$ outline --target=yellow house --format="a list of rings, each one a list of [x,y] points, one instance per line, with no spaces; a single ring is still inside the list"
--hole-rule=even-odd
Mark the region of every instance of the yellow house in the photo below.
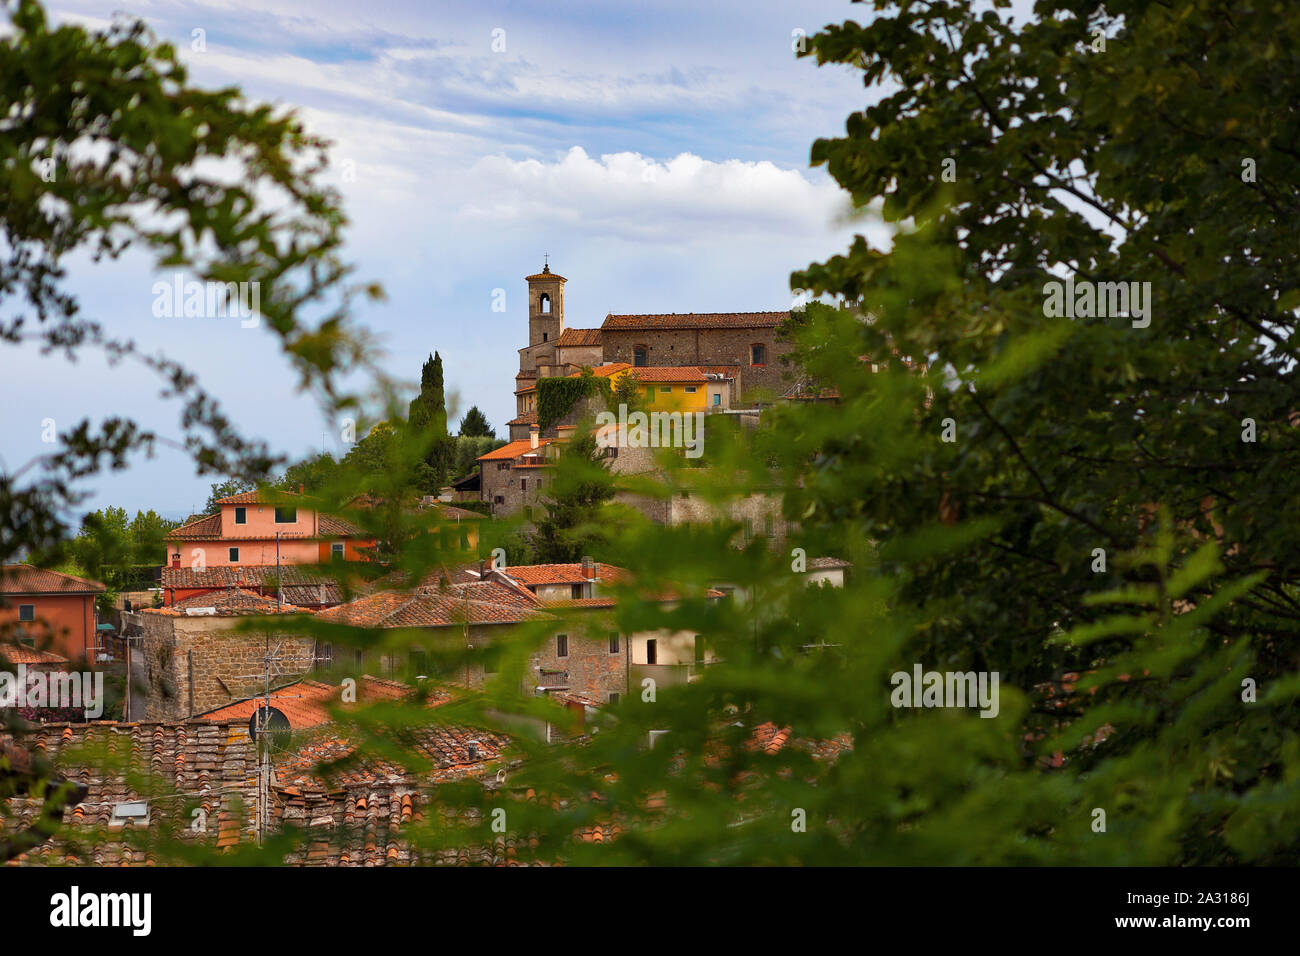
[[[715,411],[730,408],[735,372],[729,367],[671,366],[634,367],[623,374],[633,375],[642,385],[647,410],[695,412],[700,411]]]

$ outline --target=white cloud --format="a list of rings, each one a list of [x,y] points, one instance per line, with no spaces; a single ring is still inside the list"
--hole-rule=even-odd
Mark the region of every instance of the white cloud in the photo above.
[[[545,221],[583,230],[588,236],[603,235],[638,240],[688,242],[717,239],[759,229],[778,235],[825,235],[844,206],[843,194],[830,180],[815,181],[797,170],[782,169],[772,163],[731,160],[714,162],[686,152],[663,163],[632,152],[605,154],[597,160],[575,145],[555,163],[492,156],[481,160],[468,172],[469,198],[459,206],[459,215],[466,220],[516,226]]]

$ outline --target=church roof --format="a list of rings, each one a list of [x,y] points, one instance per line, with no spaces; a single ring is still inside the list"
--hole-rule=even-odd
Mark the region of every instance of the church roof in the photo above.
[[[562,282],[567,282],[566,278],[550,271],[548,266],[545,266],[543,272],[527,276],[525,281],[530,281],[553,279]]]
[[[789,316],[789,312],[746,312],[742,313],[627,314],[608,314],[602,325],[602,330],[715,329],[734,328],[764,328],[775,327]]]
[[[600,345],[602,341],[601,336],[601,329],[597,328],[591,329],[565,328],[556,343],[558,347],[593,346]]]

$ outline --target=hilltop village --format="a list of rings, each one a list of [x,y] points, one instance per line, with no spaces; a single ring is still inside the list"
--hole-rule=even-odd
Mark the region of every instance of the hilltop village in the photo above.
[[[185,796],[201,802],[214,825],[186,836],[222,848],[261,841],[281,826],[321,826],[323,853],[286,862],[344,865],[466,861],[424,857],[401,842],[400,831],[437,783],[468,778],[499,789],[518,765],[510,740],[519,734],[558,745],[581,740],[626,699],[700,680],[710,666],[726,667],[705,634],[669,627],[624,630],[617,624],[620,601],[639,600],[669,610],[684,602],[759,602],[761,598],[732,580],[634,594],[635,572],[594,553],[570,560],[517,563],[485,546],[484,527],[493,519],[516,519],[529,528],[546,511],[552,475],[582,422],[596,416],[600,463],[613,475],[655,478],[664,446],[692,458],[710,419],[751,428],[776,401],[834,401],[836,396],[801,385],[778,330],[789,313],[610,314],[596,328],[567,327],[563,278],[546,267],[528,277],[527,335],[513,389],[517,414],[470,470],[410,505],[451,557],[440,569],[415,582],[385,565],[385,540],[356,513],[386,503],[364,495],[343,515],[325,510],[303,489],[254,488],[215,498],[210,509],[166,531],[154,581],[110,596],[104,583],[63,571],[26,565],[4,567],[0,587],[17,639],[0,647],[8,666],[51,675],[89,668],[114,676],[120,695],[104,720],[86,706],[31,708],[38,745],[50,758],[82,744],[125,739]],[[340,709],[407,700],[435,707],[480,693],[499,676],[504,653],[521,645],[527,650],[517,692],[550,699],[565,716],[517,722],[509,734],[438,723],[418,743],[435,768],[422,774],[368,756],[357,736],[338,724]],[[684,491],[666,498],[619,491],[613,498],[665,526],[730,520],[739,528],[733,545],[783,549],[789,529],[778,495],[760,492],[737,499],[726,515]],[[119,773],[96,771],[57,811],[70,828],[106,832],[175,825],[169,811],[132,783],[130,760]],[[850,564],[826,555],[801,557],[794,569],[809,587],[842,587]],[[126,838],[96,841],[92,862],[150,862]],[[393,636],[364,647],[295,626],[302,621]],[[65,857],[76,837],[66,835],[34,844],[26,859],[48,861]],[[755,743],[778,750],[793,739],[790,728],[758,721]],[[28,797],[9,800],[14,819],[33,822],[45,807]],[[509,846],[502,840],[483,847],[471,862],[509,862]],[[320,777],[316,765],[344,756],[355,763],[340,779]],[[436,663],[448,646],[473,652],[452,672]],[[639,438],[637,417],[665,428]],[[275,733],[276,747],[258,749],[258,736]],[[831,754],[845,742],[816,743]]]

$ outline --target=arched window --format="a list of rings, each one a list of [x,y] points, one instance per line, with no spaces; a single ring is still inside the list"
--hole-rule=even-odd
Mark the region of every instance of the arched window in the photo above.
[[[549,314],[551,310],[551,301],[548,293],[542,293],[539,298],[539,308],[542,313]]]
[[[751,344],[751,365],[766,365],[766,349],[764,344],[759,343]]]
[[[633,365],[637,367],[645,367],[648,363],[648,346],[644,345],[636,345],[633,349],[633,356],[634,360]]]

